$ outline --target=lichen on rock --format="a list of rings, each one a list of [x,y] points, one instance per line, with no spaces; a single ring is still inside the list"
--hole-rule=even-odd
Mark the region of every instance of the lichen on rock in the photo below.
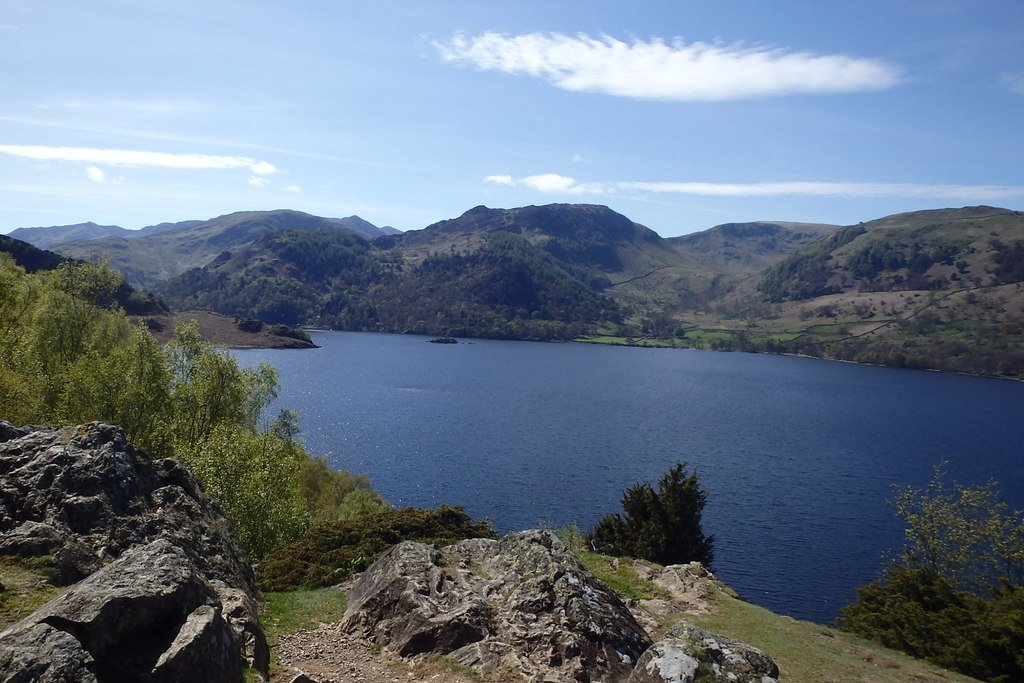
[[[250,564],[222,510],[184,467],[172,460],[153,461],[127,444],[121,428],[98,423],[66,428],[16,428],[0,420],[0,556],[51,557],[58,580],[72,585],[68,591],[0,634],[0,668],[7,680],[158,681],[239,681],[246,665],[266,676],[269,654],[258,618],[260,600]]]

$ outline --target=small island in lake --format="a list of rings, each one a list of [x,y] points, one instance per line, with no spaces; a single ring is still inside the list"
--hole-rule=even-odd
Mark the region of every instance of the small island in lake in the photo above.
[[[428,343],[441,344],[454,344],[458,343],[456,338],[449,335],[445,335],[428,340]]]

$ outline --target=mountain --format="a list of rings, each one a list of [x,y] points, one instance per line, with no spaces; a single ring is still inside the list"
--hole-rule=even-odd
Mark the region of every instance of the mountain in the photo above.
[[[71,225],[44,227],[34,227],[18,228],[10,232],[7,236],[32,244],[41,249],[46,249],[65,242],[99,239],[104,237],[117,236],[122,236],[129,231],[118,226],[108,225],[98,225],[92,222]]]
[[[874,363],[1024,377],[1024,213],[987,206],[939,209],[898,214],[851,226],[777,222],[730,223],[668,240],[604,206],[556,204],[506,209],[479,207],[422,229],[389,234],[358,219],[325,219],[289,211],[236,213],[193,226],[129,240],[110,238],[65,246],[67,251],[93,255],[104,250],[131,281],[160,284],[160,295],[179,308],[207,308],[225,315],[253,317],[284,324],[312,324],[339,329],[530,339],[590,338],[601,342],[794,353]]]
[[[686,305],[695,306],[720,290],[729,290],[739,276],[749,279],[764,266],[828,231],[830,227],[795,224],[723,225],[687,239],[668,240],[604,206],[554,204],[507,209],[476,207],[457,217],[417,230],[377,238],[372,244],[354,239],[283,232],[260,239],[239,252],[224,253],[202,268],[193,269],[161,285],[159,292],[176,307],[210,309],[225,314],[250,316],[287,324],[308,323],[335,328],[521,338],[570,338],[600,330],[641,329],[648,318],[670,319]],[[739,257],[714,256],[728,247]]]
[[[423,255],[421,236],[414,236],[409,246],[402,235],[372,242],[352,233],[305,230],[293,230],[266,236],[234,254],[223,254],[205,267],[193,269],[161,285],[160,292],[177,307],[206,308],[225,314],[244,315],[287,324],[308,323],[340,329],[522,338],[573,338],[596,324],[618,318],[617,305],[596,291],[600,287],[584,281],[520,235],[498,231],[475,234],[473,249],[460,252],[450,249]]]
[[[902,213],[839,229],[767,268],[758,284],[761,303],[759,327],[777,333],[772,349],[874,363],[1024,377],[1024,212],[983,206]]]
[[[193,268],[205,266],[220,254],[240,249],[269,234],[300,228],[331,231],[344,230],[376,238],[384,233],[368,222],[356,216],[338,219],[320,217],[292,210],[237,212],[205,221],[171,225],[170,229],[158,230],[166,224],[155,226],[147,234],[130,237],[110,237],[62,244],[57,251],[63,254],[89,260],[106,257],[110,265],[120,271],[131,284],[148,289],[160,282]]]
[[[42,249],[52,249],[65,243],[94,240],[109,237],[122,237],[128,239],[186,228],[203,222],[196,220],[170,223],[166,222],[136,230],[132,230],[117,226],[98,225],[91,222],[72,225],[28,228],[18,228],[10,232],[9,236],[29,243]]]
[[[785,222],[750,222],[722,224],[703,231],[667,239],[668,243],[676,250],[692,257],[708,268],[723,273],[745,273],[763,270],[795,251],[840,228],[834,225]]]
[[[796,300],[853,291],[883,292],[887,291],[940,290],[998,285],[1023,280],[1024,259],[1019,252],[1024,235],[1024,213],[982,206],[898,214],[845,228],[803,250],[796,252],[767,271],[760,287],[773,301]]]

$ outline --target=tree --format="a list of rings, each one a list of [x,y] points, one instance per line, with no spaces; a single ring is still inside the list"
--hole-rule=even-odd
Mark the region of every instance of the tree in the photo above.
[[[701,527],[701,515],[708,496],[700,486],[696,472],[687,473],[686,463],[678,462],[661,477],[657,493],[648,483],[633,485],[624,492],[622,500],[623,514],[613,513],[601,518],[587,538],[588,544],[597,550],[611,555],[636,557],[667,565],[695,561],[710,567],[713,560],[713,536],[705,536]]]
[[[905,523],[906,542],[902,552],[901,564],[908,567],[925,569],[947,579],[958,589],[984,596],[990,595],[1004,585],[1024,586],[1024,512],[1011,510],[1000,500],[997,484],[991,480],[981,485],[966,487],[957,483],[949,484],[945,481],[944,463],[940,463],[935,469],[927,486],[920,491],[910,487],[897,488],[895,497],[889,502]]]
[[[942,464],[938,465],[925,489],[899,488],[890,503],[906,524],[906,542],[900,555],[875,582],[858,589],[856,600],[842,610],[839,621],[842,628],[983,680],[1003,682],[1024,680],[1024,511],[1011,511],[999,498],[995,481],[972,487],[946,483]]]

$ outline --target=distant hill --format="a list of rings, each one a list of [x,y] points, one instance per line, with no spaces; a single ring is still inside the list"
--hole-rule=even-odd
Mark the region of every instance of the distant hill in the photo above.
[[[797,251],[767,271],[759,287],[773,301],[798,300],[846,292],[874,292],[954,289],[963,287],[1004,284],[1024,280],[1024,254],[1020,246],[1024,237],[1024,213],[983,206],[899,214],[845,228],[803,250]]]
[[[85,241],[113,237],[133,238],[187,228],[202,222],[197,220],[172,223],[163,223],[136,230],[132,230],[117,226],[98,225],[91,222],[72,225],[28,228],[18,228],[10,232],[9,236],[32,244],[42,249],[50,249],[69,242]]]
[[[937,209],[898,214],[851,226],[762,221],[720,225],[701,232],[667,239],[602,205],[554,204],[506,209],[476,207],[457,217],[404,233],[379,229],[357,218],[326,219],[290,211],[240,213],[133,239],[107,238],[62,246],[62,251],[90,257],[103,253],[133,281],[159,287],[160,295],[179,309],[205,308],[227,315],[342,329],[524,339],[590,339],[601,342],[794,353],[883,364],[1024,377],[1024,213],[987,206]]]
[[[370,223],[356,216],[341,219],[325,218],[291,210],[276,210],[234,213],[201,222],[190,222],[186,225],[172,224],[172,228],[152,231],[144,235],[128,237],[110,237],[62,244],[58,249],[60,253],[78,258],[90,260],[106,257],[111,266],[122,272],[130,283],[148,290],[161,282],[193,268],[204,266],[223,253],[240,249],[269,234],[291,229],[338,230],[354,232],[370,237],[376,237],[384,234]]]
[[[207,308],[225,314],[245,315],[288,324],[305,322],[328,327],[511,338],[569,338],[601,330],[619,330],[631,320],[650,317],[669,318],[686,305],[695,306],[720,290],[729,290],[739,276],[747,278],[831,229],[828,225],[764,224],[721,226],[691,237],[668,240],[605,206],[554,204],[507,209],[476,207],[457,217],[417,230],[377,238],[373,243],[284,232],[259,240],[241,251],[223,253],[204,267],[188,271],[160,286],[161,295],[178,308]]]
[[[10,232],[8,236],[31,244],[43,250],[65,242],[81,240],[89,240],[112,236],[121,236],[129,231],[118,226],[108,225],[98,225],[92,222],[80,223],[80,224],[45,227],[34,227],[18,228]]]
[[[302,322],[342,329],[536,339],[571,338],[588,330],[590,326],[619,317],[615,303],[595,290],[600,288],[569,272],[548,254],[519,235],[501,231],[479,233],[474,249],[460,252],[449,249],[426,255],[420,253],[423,242],[414,236],[414,246],[402,244],[404,237],[382,239],[374,243],[352,233],[304,230],[292,230],[266,236],[234,254],[225,254],[201,269],[193,269],[161,285],[160,292],[177,307],[206,308],[225,314],[244,315],[287,324]]]
[[[841,226],[833,225],[785,222],[751,222],[722,224],[703,231],[667,239],[673,249],[690,256],[708,268],[723,273],[743,273],[763,270],[797,250],[833,232]]]

